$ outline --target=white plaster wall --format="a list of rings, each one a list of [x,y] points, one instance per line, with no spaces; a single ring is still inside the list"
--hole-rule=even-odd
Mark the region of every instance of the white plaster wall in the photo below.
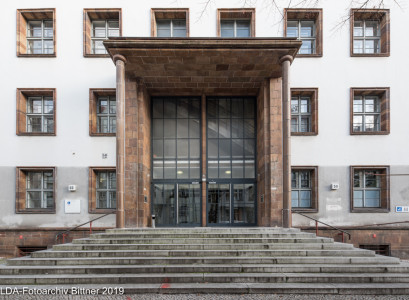
[[[124,0],[119,1],[107,0],[60,1],[46,0],[19,0],[5,2],[2,6],[3,14],[0,23],[2,29],[0,87],[2,91],[0,117],[0,167],[31,166],[48,166],[85,168],[89,166],[115,166],[115,137],[89,137],[89,88],[115,88],[115,68],[110,58],[83,58],[83,8],[99,8],[122,7],[123,36],[150,36],[150,7],[190,7],[190,37],[216,37],[216,8],[242,7],[245,0],[213,0],[200,18],[205,0],[156,0],[146,1]],[[375,218],[371,215],[349,214],[349,165],[392,165],[391,172],[409,165],[408,145],[409,127],[407,92],[407,83],[409,76],[409,60],[406,52],[409,47],[409,40],[399,28],[404,28],[409,18],[409,4],[403,3],[401,8],[386,0],[387,7],[391,9],[391,56],[386,58],[376,57],[370,58],[349,57],[349,21],[338,31],[332,30],[348,12],[349,0],[337,1],[321,0],[317,8],[323,8],[323,58],[296,58],[291,69],[291,86],[296,87],[319,87],[319,135],[312,137],[292,137],[292,165],[317,165],[328,170],[324,178],[320,175],[320,217],[325,216],[325,204],[341,196],[342,210],[341,218],[343,223],[366,223]],[[349,87],[391,87],[391,134],[384,136],[349,136]],[[57,28],[57,58],[17,58],[16,53],[16,8],[51,8],[56,8]],[[16,135],[16,88],[43,88],[57,88],[57,137],[20,137]],[[246,2],[256,8],[256,36],[261,37],[282,37],[282,15],[266,0],[255,0]],[[409,204],[409,196],[399,197],[392,191],[397,185],[401,189],[409,188],[405,178],[391,177],[391,208],[397,204]],[[341,183],[341,189],[338,196],[327,190],[328,178]],[[377,220],[402,219],[407,215],[392,213],[386,214],[376,214]],[[36,216],[25,215],[21,224],[35,225],[33,220],[42,220]],[[10,184],[5,186],[8,195],[14,195],[15,178],[9,178]],[[0,213],[7,216],[15,214],[11,205],[9,210]],[[62,212],[58,211],[52,223],[57,224]],[[1,200],[14,203],[14,197]],[[108,153],[108,159],[102,159],[102,153]],[[74,224],[77,220],[68,221],[64,225]],[[280,1],[282,9],[288,1]],[[304,222],[295,217],[295,223]],[[88,218],[85,210],[81,216]],[[69,183],[59,176],[58,180]]]

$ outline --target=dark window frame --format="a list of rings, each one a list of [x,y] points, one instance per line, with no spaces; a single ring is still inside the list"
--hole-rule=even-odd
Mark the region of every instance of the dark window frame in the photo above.
[[[291,210],[297,212],[318,212],[319,210],[319,179],[318,166],[292,166],[291,168],[291,172],[296,171],[310,171],[310,178],[311,200],[311,207],[292,207]]]

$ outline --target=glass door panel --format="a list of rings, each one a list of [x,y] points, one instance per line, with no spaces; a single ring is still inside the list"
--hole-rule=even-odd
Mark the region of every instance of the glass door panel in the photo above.
[[[230,184],[217,184],[210,183],[208,186],[208,224],[227,224],[231,223],[231,213],[230,206],[231,208],[230,189]]]
[[[156,225],[174,225],[176,221],[175,214],[175,207],[176,209],[175,202],[176,202],[175,197],[175,184],[154,184],[153,189],[153,195],[154,199],[153,204],[153,213],[156,217]]]
[[[178,184],[178,200],[177,198],[178,206],[178,224],[183,224],[187,225],[192,224],[190,225],[200,224],[201,200],[201,184]]]
[[[233,184],[233,193],[234,201],[233,199],[234,207],[234,223],[238,224],[242,223],[251,224],[255,223],[255,188],[254,184]]]

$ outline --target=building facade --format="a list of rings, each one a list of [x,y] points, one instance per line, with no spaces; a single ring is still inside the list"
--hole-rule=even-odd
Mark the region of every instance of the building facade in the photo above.
[[[3,205],[0,215],[1,255],[9,256],[53,244],[57,233],[106,214],[93,224],[97,230],[113,227],[150,227],[154,214],[156,226],[292,226],[311,231],[316,223],[299,213],[351,232],[351,243],[402,257],[409,256],[408,220],[409,208],[409,160],[406,155],[407,131],[405,80],[409,62],[403,52],[408,42],[399,36],[399,28],[409,14],[391,1],[380,8],[350,7],[349,0],[334,4],[321,0],[316,7],[287,7],[287,1],[279,1],[280,8],[268,7],[260,1],[250,8],[233,1],[215,1],[206,6],[196,1],[180,1],[176,4],[161,0],[146,3],[101,1],[88,1],[72,4],[43,1],[18,1],[4,6],[7,13],[1,22],[6,31],[0,51],[4,60],[1,130],[2,144],[0,194]],[[70,238],[85,235],[87,228],[70,233]],[[337,232],[323,229],[320,234],[336,236]]]

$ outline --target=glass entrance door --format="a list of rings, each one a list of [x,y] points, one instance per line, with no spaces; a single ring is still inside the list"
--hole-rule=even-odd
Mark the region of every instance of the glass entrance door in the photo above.
[[[156,217],[156,224],[159,226],[177,226],[175,225],[197,226],[200,224],[201,200],[201,187],[199,183],[188,183],[184,184],[153,184],[153,213]]]
[[[249,184],[236,183],[230,184],[220,183],[222,184],[214,183],[209,183],[207,191],[208,193],[208,225],[248,225],[255,224],[255,186],[253,183]]]

